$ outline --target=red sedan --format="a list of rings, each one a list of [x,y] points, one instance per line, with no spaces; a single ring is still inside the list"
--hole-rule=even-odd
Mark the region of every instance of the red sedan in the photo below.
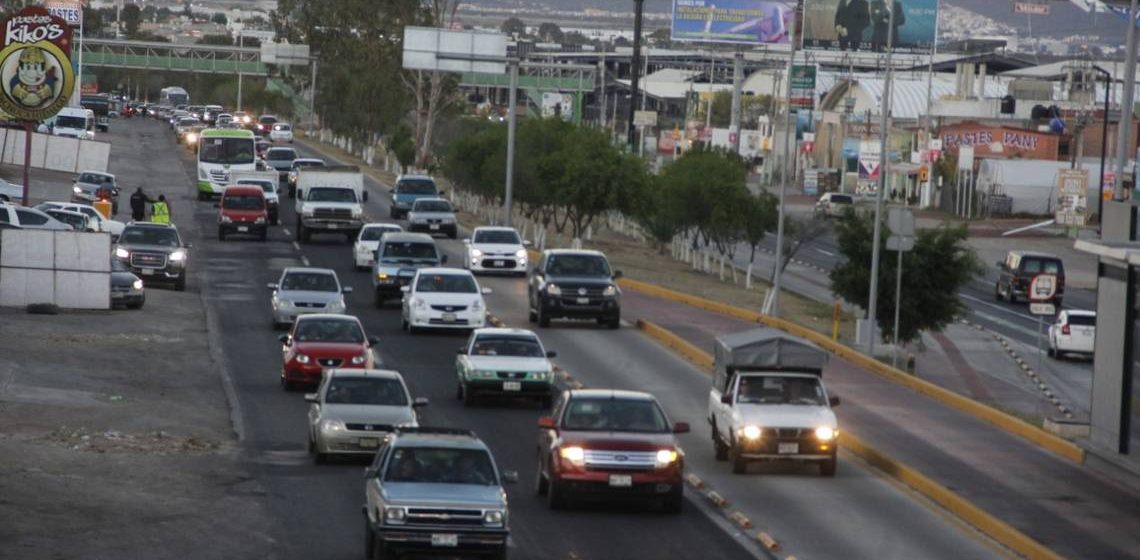
[[[555,404],[553,416],[539,419],[539,466],[535,488],[539,495],[545,495],[552,510],[563,507],[570,497],[632,499],[660,502],[667,512],[681,512],[683,501],[683,453],[673,434],[689,432],[689,424],[681,422],[671,426],[655,398],[648,393],[629,391],[586,389],[565,391]]]
[[[282,343],[283,364],[280,381],[287,391],[298,385],[314,386],[320,383],[323,370],[330,368],[349,368],[372,369],[376,362],[372,347],[379,342],[378,338],[367,336],[359,320],[355,316],[330,314],[311,314],[298,317],[289,333],[278,338]]]

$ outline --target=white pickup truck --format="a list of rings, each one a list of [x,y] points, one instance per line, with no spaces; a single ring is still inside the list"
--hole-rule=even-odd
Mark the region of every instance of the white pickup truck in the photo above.
[[[822,379],[823,368],[829,358],[826,352],[808,341],[771,328],[762,328],[718,337],[715,350],[715,372],[709,396],[708,417],[717,461],[731,460],[733,473],[746,473],[749,462],[782,461],[819,464],[821,476],[834,476],[837,468],[838,426],[832,407],[839,404],[839,397],[829,397]]]
[[[298,174],[295,208],[298,218],[296,226],[296,239],[301,242],[307,242],[313,233],[334,233],[346,235],[348,242],[352,242],[365,222],[363,205],[367,200],[367,193],[364,189],[362,174],[357,166],[326,166],[301,169]]]

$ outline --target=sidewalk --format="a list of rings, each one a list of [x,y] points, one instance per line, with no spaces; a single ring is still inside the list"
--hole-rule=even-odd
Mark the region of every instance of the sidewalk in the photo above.
[[[993,426],[859,368],[834,356],[825,373],[830,390],[844,399],[837,411],[842,429],[851,431],[874,447],[917,470],[1061,554],[1073,558],[1133,558],[1140,543],[1140,516],[1137,512],[1140,494]],[[753,323],[627,290],[623,302],[623,313],[630,321],[647,320],[671,331],[700,348],[711,352],[715,336],[757,327]]]

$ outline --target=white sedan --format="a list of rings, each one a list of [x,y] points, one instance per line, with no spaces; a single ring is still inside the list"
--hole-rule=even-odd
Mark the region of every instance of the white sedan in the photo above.
[[[406,331],[413,333],[425,328],[452,329],[475,329],[484,327],[486,320],[486,306],[482,295],[491,293],[489,288],[481,288],[470,271],[448,268],[420,268],[407,286],[400,288],[404,293],[402,304],[402,326]]]
[[[287,142],[292,143],[294,139],[293,131],[290,123],[280,123],[280,122],[273,125],[269,133],[269,138],[270,142]]]
[[[515,229],[507,227],[478,227],[473,232],[471,238],[463,240],[466,246],[466,255],[464,261],[464,267],[474,272],[503,272],[511,274],[525,275],[527,271],[528,255],[526,247],[529,243],[522,240]]]
[[[125,227],[124,223],[120,221],[104,218],[92,205],[77,203],[53,201],[49,201],[39,204],[35,208],[46,211],[46,210],[53,209],[76,212],[86,215],[94,227],[95,231],[109,233],[113,241],[117,239]]]
[[[1050,357],[1060,358],[1067,353],[1087,355],[1091,356],[1094,352],[1095,341],[1096,311],[1070,310],[1063,310],[1057,316],[1056,320],[1049,328],[1048,332],[1049,344],[1048,353]]]
[[[375,262],[375,254],[378,248],[382,236],[387,233],[394,232],[403,232],[401,225],[386,223],[368,223],[362,227],[354,244],[353,254],[354,258],[354,264],[357,270],[369,270]]]

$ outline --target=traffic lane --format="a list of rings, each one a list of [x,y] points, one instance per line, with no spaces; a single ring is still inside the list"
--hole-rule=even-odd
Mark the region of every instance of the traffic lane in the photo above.
[[[605,330],[587,322],[554,322],[552,327],[537,330],[548,349],[559,351],[557,362],[577,379],[589,386],[649,391],[657,397],[673,421],[689,422],[693,432],[679,437],[686,452],[686,465],[730,501],[733,509],[743,511],[753,522],[779,539],[786,551],[802,557],[901,558],[988,558],[1000,556],[993,549],[936,512],[915,501],[907,492],[841,455],[838,475],[832,479],[819,478],[815,467],[754,466],[751,475],[732,475],[727,464],[715,462],[706,417],[711,378],[633,329]],[[481,276],[481,283],[494,289],[488,300],[491,311],[510,326],[528,327],[524,280]]]
[[[597,504],[565,511],[552,511],[534,494],[533,485],[537,464],[537,419],[546,412],[530,402],[504,401],[466,409],[456,398],[455,350],[464,343],[466,333],[433,333],[410,335],[401,331],[400,308],[395,301],[378,310],[371,302],[371,280],[368,274],[353,270],[350,247],[331,236],[300,246],[311,266],[335,269],[342,282],[353,287],[353,294],[348,298],[349,312],[361,318],[368,333],[380,337],[380,353],[386,367],[402,372],[413,395],[427,397],[431,403],[423,413],[421,424],[472,428],[490,447],[500,468],[519,471],[520,484],[507,486],[512,518],[512,549],[527,558],[579,558],[583,559],[673,557],[677,550],[707,551],[714,558],[753,558],[741,544],[725,535],[723,529],[694,507],[679,515],[665,515],[637,504]],[[449,256],[449,262],[458,264],[463,245],[458,241],[437,239],[437,243]],[[355,507],[358,514],[360,490],[357,486]]]

